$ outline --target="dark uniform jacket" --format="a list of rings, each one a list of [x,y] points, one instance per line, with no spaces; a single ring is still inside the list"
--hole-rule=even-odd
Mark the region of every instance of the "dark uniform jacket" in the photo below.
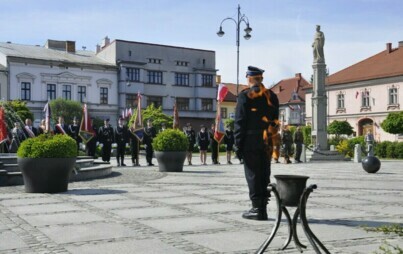
[[[36,128],[32,126],[31,127],[30,129],[34,135],[37,136],[39,135],[38,132],[37,128]],[[28,128],[29,128],[29,126],[25,126],[23,129],[24,132],[26,137],[29,138],[30,136],[27,130],[25,129]]]
[[[114,141],[114,134],[113,129],[109,124],[107,127],[103,126],[99,128],[98,133],[98,138],[100,143],[107,144],[112,144]]]
[[[304,141],[303,134],[301,131],[296,131],[294,135],[294,143],[299,144],[303,144]]]
[[[144,130],[144,132],[143,143],[148,146],[151,146],[152,144],[153,139],[156,137],[156,129],[153,127],[147,128],[149,127],[145,127]]]
[[[264,149],[263,130],[268,129],[269,125],[275,126],[274,120],[278,120],[279,112],[279,104],[278,99],[275,93],[268,89],[266,89],[266,95],[253,97],[253,95],[261,93],[263,89],[258,85],[245,89],[239,94],[237,103],[234,135],[235,137],[235,144],[240,150],[247,151],[259,150]],[[268,103],[267,96],[270,99],[271,107]],[[248,97],[248,93],[250,93],[252,98]],[[263,119],[269,120],[267,122]]]
[[[117,126],[115,130],[115,142],[119,145],[123,145],[123,146],[127,143],[128,143],[129,136],[128,129],[126,126],[120,127],[121,126]]]
[[[69,126],[68,131],[68,135],[78,142],[80,142],[81,138],[80,139],[79,133],[80,127],[77,125],[72,125],[74,124],[70,125]]]

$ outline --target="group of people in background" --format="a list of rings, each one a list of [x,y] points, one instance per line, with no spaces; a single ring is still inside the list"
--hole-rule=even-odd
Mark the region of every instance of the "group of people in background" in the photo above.
[[[207,165],[207,151],[210,146],[211,149],[211,157],[213,165],[220,164],[218,157],[219,153],[219,142],[214,138],[215,128],[215,123],[212,124],[209,131],[204,124],[200,126],[200,130],[197,134],[193,129],[191,124],[187,123],[186,127],[184,128],[184,132],[187,137],[189,142],[189,146],[187,150],[187,157],[188,165],[192,165],[192,154],[196,145],[199,149],[200,155],[200,160],[202,165]],[[222,141],[226,146],[226,152],[227,164],[232,164],[231,160],[234,142],[234,134],[231,126],[228,125],[223,138]]]
[[[285,126],[280,134],[279,132],[274,138],[273,147],[273,153],[272,157],[276,163],[280,163],[279,158],[280,160],[281,154],[284,158],[284,163],[288,164],[291,163],[290,157],[294,154],[295,163],[302,163],[301,159],[302,147],[304,140],[303,134],[300,125],[296,130],[293,136],[289,128],[289,126]],[[295,155],[292,148],[292,147],[295,143]]]

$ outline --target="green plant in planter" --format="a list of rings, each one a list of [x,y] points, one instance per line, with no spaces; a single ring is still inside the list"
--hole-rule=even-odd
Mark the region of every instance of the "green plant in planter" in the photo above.
[[[60,135],[42,134],[37,137],[33,138],[29,138],[22,142],[17,152],[17,156],[21,158],[72,158],[77,156],[77,148],[75,140],[70,137],[66,135]]]
[[[186,136],[182,131],[174,129],[167,129],[156,136],[153,141],[153,147],[155,151],[186,151],[186,150],[188,146],[188,140]]]

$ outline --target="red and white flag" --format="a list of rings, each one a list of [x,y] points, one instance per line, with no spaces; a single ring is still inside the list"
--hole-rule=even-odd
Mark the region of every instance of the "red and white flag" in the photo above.
[[[3,107],[0,107],[0,144],[8,140],[8,133],[6,123],[6,121],[4,109]]]
[[[219,84],[218,89],[217,97],[217,101],[222,102],[225,98],[228,92],[228,87],[223,84]]]
[[[225,135],[225,128],[223,122],[221,118],[221,108],[220,103],[217,103],[217,111],[216,115],[215,124],[214,139],[219,143],[221,142]]]
[[[51,129],[50,128],[51,112],[51,110],[49,102],[47,102],[43,110],[45,114],[45,131],[48,133],[50,133]]]
[[[81,123],[80,127],[79,136],[82,138],[83,142],[83,143],[87,144],[95,135],[95,133],[93,129],[91,124],[91,120],[88,111],[87,104],[84,104],[83,109],[83,114]]]

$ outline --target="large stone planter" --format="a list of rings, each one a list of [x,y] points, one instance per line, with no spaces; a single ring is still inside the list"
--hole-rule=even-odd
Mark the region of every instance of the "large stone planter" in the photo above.
[[[24,181],[25,189],[26,193],[52,193],[63,192],[67,191],[69,178],[75,164],[76,158],[17,158],[18,165],[22,173]]]
[[[309,176],[293,175],[274,175],[277,183],[277,190],[279,194],[281,201],[282,205],[285,206],[297,207],[300,203],[300,199],[306,187],[306,183]]]
[[[181,152],[169,151],[155,151],[155,156],[158,162],[159,170],[161,172],[182,172],[185,159],[186,159],[186,151]]]

